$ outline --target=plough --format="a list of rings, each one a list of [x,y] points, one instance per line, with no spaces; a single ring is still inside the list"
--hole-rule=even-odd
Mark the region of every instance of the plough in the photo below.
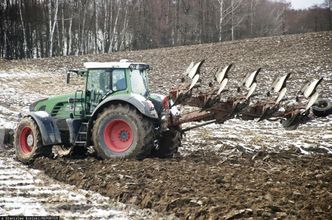
[[[206,121],[204,123],[181,130],[184,131],[214,123],[223,123],[228,120],[234,118],[239,118],[243,120],[252,120],[257,119],[261,121],[265,119],[270,120],[280,120],[284,128],[291,130],[296,128],[302,123],[308,121],[311,107],[315,103],[319,96],[317,88],[324,78],[314,80],[305,84],[298,93],[298,96],[294,97],[294,102],[287,105],[282,104],[290,100],[285,98],[287,90],[287,83],[292,73],[286,74],[276,79],[272,82],[271,89],[267,93],[267,98],[264,100],[254,101],[255,93],[257,86],[257,77],[262,69],[260,68],[251,73],[247,74],[234,93],[235,95],[230,97],[226,97],[226,93],[230,91],[226,89],[230,79],[229,74],[233,64],[231,64],[217,71],[215,74],[213,83],[209,82],[209,89],[202,91],[200,89],[200,68],[204,60],[196,64],[191,63],[185,72],[180,85],[176,88],[172,89],[169,94],[169,99],[172,100],[170,108],[176,105],[195,107],[198,109],[175,117],[171,113],[168,119],[169,126],[178,126],[187,122],[200,121]]]

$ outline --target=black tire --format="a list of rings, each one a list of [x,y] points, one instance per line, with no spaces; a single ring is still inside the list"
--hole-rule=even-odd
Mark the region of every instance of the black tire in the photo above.
[[[33,119],[28,117],[24,118],[23,118],[16,128],[14,138],[14,143],[16,156],[18,160],[26,164],[32,163],[34,159],[39,155],[40,155],[42,146],[41,135],[37,125]]]
[[[158,141],[158,147],[152,150],[152,156],[158,157],[161,158],[171,158],[177,153],[179,148],[181,145],[181,140],[182,136],[180,132],[177,130],[175,130],[171,129],[173,130],[168,130],[162,133],[161,136]]]
[[[145,117],[135,109],[127,105],[117,104],[119,105],[112,105],[104,110],[98,117],[96,120],[93,128],[92,137],[95,149],[98,156],[104,159],[111,158],[130,158],[143,159],[151,154],[151,149],[152,149],[155,137],[155,133],[152,120]]]
[[[321,99],[317,101],[312,107],[313,114],[318,117],[325,117],[331,114],[332,114],[332,102],[326,99]]]

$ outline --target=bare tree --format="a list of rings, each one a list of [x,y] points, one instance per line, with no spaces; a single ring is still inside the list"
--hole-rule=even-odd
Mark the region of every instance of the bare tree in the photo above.
[[[237,11],[240,7],[243,1],[244,0],[231,0],[231,37],[232,41],[235,40],[235,36],[234,33],[236,28],[241,24],[244,19],[245,14],[238,14]]]
[[[113,30],[111,34],[110,46],[108,51],[109,53],[113,51],[114,42],[115,36],[117,29],[118,22],[119,18],[119,16],[121,9],[121,5],[119,2],[117,12],[113,26]]]
[[[121,48],[122,45],[124,50],[126,46],[125,47],[126,41],[125,43],[126,38],[126,34],[128,26],[128,9],[129,11],[128,3],[126,2],[124,7],[125,13],[124,17],[123,26],[121,33],[119,35],[118,46],[118,50],[122,49]]]
[[[231,39],[234,40],[234,31],[237,26],[242,22],[243,18],[235,20],[235,16],[243,1],[244,0],[217,0],[217,1],[219,5],[219,41],[222,41],[223,35],[223,26],[228,23],[231,22]]]
[[[23,54],[25,58],[26,56],[27,48],[27,44],[26,31],[24,22],[22,12],[22,6],[23,2],[19,2],[18,4],[19,6],[19,10],[21,23],[23,35]]]
[[[332,0],[325,0],[324,4],[305,10],[291,10],[286,1],[254,0],[245,1],[240,0],[129,0],[3,0],[0,3],[0,57],[11,59],[29,57],[40,57],[107,52],[129,49],[144,49],[148,48],[229,40],[259,36],[267,36],[286,33],[298,33],[312,31],[326,31],[332,29]]]
[[[258,3],[258,0],[250,0],[250,35],[253,36],[254,20],[255,15],[256,7]]]
[[[54,8],[55,12],[54,13],[54,17],[52,21],[52,0],[48,0],[48,4],[49,22],[49,56],[52,57],[53,55],[53,40],[55,28],[57,23],[57,19],[59,4],[59,0],[55,0],[55,4]]]

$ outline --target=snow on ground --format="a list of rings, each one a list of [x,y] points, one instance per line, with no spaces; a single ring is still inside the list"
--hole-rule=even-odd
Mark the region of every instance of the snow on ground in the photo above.
[[[281,150],[295,150],[304,154],[315,153],[319,152],[332,154],[332,115],[325,118],[317,118],[305,124],[300,125],[298,129],[291,131],[285,130],[279,122],[270,122],[265,120],[261,122],[253,121],[245,121],[237,119],[230,120],[221,125],[213,124],[202,128],[191,130],[186,134],[181,152],[186,153],[195,150],[202,149],[216,151],[222,154],[227,153],[226,147],[229,150],[237,149],[246,150],[250,152],[264,151],[277,152]]]
[[[140,219],[155,218],[155,215],[151,215],[151,212],[138,209],[119,203],[112,203],[109,198],[104,197],[97,193],[76,189],[76,188],[53,180],[39,171],[31,169],[14,160],[12,151],[10,155],[0,152],[0,215],[23,215],[27,216],[42,215],[51,215],[60,216],[64,219],[108,219],[112,218],[119,219]],[[32,88],[34,82],[44,83],[53,78],[60,78],[50,74],[18,72],[11,71],[7,72],[0,72],[0,87],[2,90],[0,94],[0,127],[2,127],[14,129],[22,114],[28,112],[28,105],[39,99],[46,97],[52,89],[39,92],[31,92],[26,90],[25,84],[29,84]]]
[[[73,186],[68,185],[51,179],[41,172],[27,167],[1,152],[0,157],[0,216],[7,215],[15,215],[34,216],[38,215],[47,216],[45,215],[59,216],[63,219],[141,219],[152,218],[150,211],[141,210],[119,203],[110,202],[110,199],[92,191],[79,190]]]

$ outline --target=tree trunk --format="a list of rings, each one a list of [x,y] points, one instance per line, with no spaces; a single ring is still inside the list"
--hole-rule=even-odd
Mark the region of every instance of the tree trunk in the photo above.
[[[113,50],[113,46],[116,30],[117,32],[117,27],[119,15],[120,13],[121,7],[120,2],[119,4],[116,17],[115,20],[113,28],[111,40],[110,41],[110,45],[108,53],[112,52]]]
[[[66,56],[67,54],[67,47],[65,46],[66,42],[65,27],[64,11],[64,8],[65,2],[63,2],[62,7],[62,11],[61,15],[62,13],[61,21],[62,31],[61,29],[62,34],[61,32],[62,38],[61,45],[62,51],[62,55]]]
[[[104,15],[103,32],[103,37],[101,45],[101,50],[102,52],[106,52],[106,37],[107,27],[106,23],[107,25],[108,9],[108,0],[104,0],[103,3],[104,3],[103,5],[104,11]]]
[[[234,2],[235,1],[231,0],[231,40],[234,41]]]
[[[218,0],[219,4],[219,17],[220,15],[219,20],[219,42],[223,41],[222,40],[222,35],[223,19],[223,8],[224,0]]]
[[[73,24],[72,20],[74,19],[70,18],[69,22],[68,35],[68,43],[67,48],[68,46],[67,53],[69,55],[71,55],[72,51],[72,22]]]
[[[55,29],[55,27],[57,23],[57,16],[58,10],[59,0],[56,0],[55,6],[54,19],[52,23],[52,0],[49,0],[48,8],[49,16],[49,26],[50,30],[49,37],[49,45],[50,43],[49,50],[49,56],[52,57],[53,55],[53,37]]]
[[[86,18],[85,10],[86,12],[85,7],[85,5],[83,5],[83,14],[82,23],[81,32],[81,36],[80,43],[81,41],[80,50],[80,54],[85,54],[85,38],[89,37],[87,36],[85,36],[85,23],[86,19],[85,16]]]
[[[97,0],[94,1],[95,17],[95,34],[94,49],[94,53],[97,54],[98,52],[98,15],[97,4],[96,2]]]
[[[250,36],[253,36],[253,19],[254,15],[253,6],[253,1],[255,0],[251,0],[250,3]]]
[[[21,23],[22,27],[23,37],[23,57],[26,57],[27,48],[27,44],[26,31],[24,22],[22,12],[22,4],[24,3],[20,2],[18,3],[19,7],[19,10]]]
[[[118,52],[123,44],[123,49],[125,46],[125,37],[127,29],[128,23],[128,7],[126,3],[125,6],[125,14],[124,18],[123,27],[121,33],[121,38],[119,34]]]

